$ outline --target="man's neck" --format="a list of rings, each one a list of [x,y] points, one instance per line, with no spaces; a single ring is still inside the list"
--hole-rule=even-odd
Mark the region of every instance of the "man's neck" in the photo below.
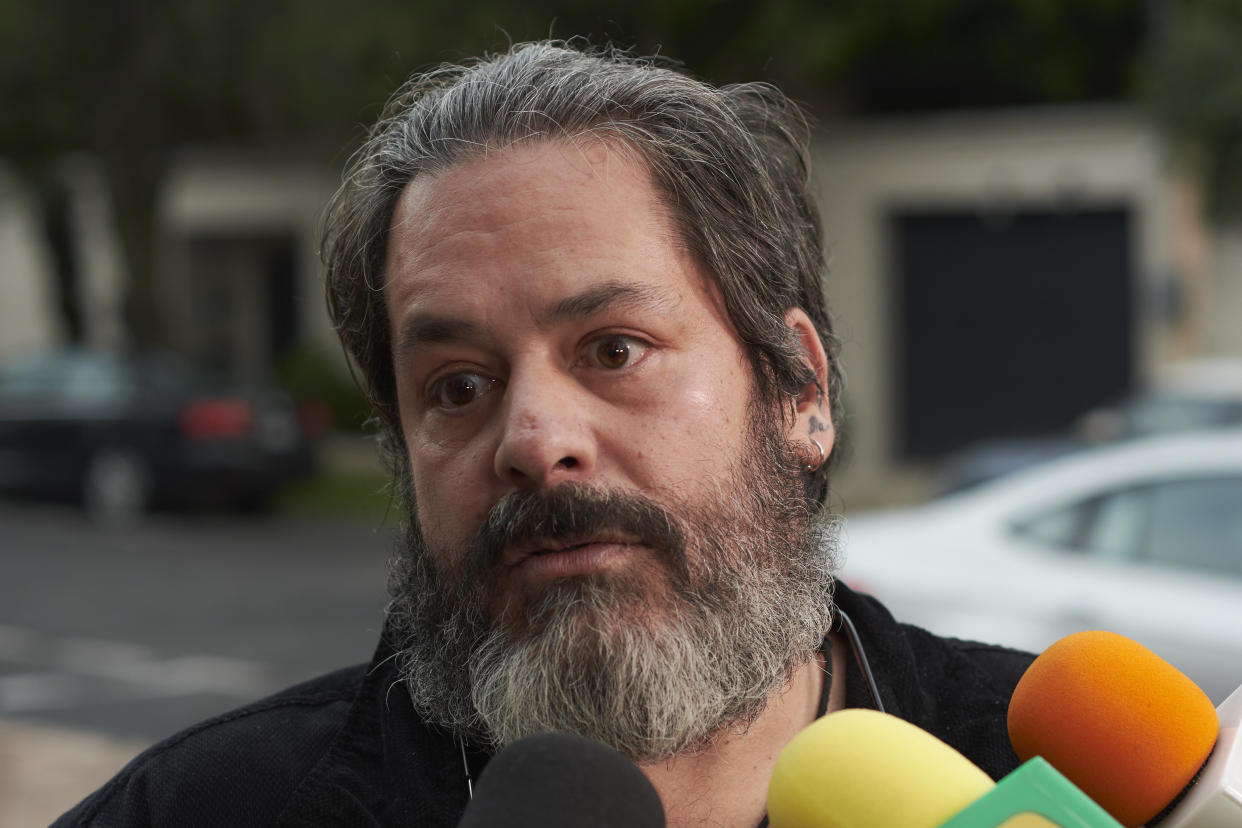
[[[794,735],[815,720],[827,675],[823,657],[819,655],[796,668],[791,681],[774,695],[756,721],[743,732],[728,732],[704,751],[690,756],[679,756],[658,764],[643,766],[643,770],[658,792],[663,803],[669,828],[688,828],[692,826],[737,826],[741,828],[754,828],[763,818],[769,779],[778,754]],[[831,666],[828,711],[843,708],[845,691],[845,649],[835,634],[830,637]]]

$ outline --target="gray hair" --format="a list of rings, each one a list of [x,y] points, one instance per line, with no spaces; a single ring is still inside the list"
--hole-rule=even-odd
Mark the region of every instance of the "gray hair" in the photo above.
[[[465,66],[447,66],[414,76],[395,94],[352,163],[326,214],[322,244],[329,311],[343,343],[363,374],[368,395],[381,421],[390,465],[400,474],[407,461],[402,447],[389,328],[383,292],[387,240],[395,204],[406,185],[419,176],[434,175],[485,152],[533,138],[571,138],[591,134],[620,142],[646,163],[687,247],[717,278],[728,315],[745,347],[763,398],[786,400],[815,379],[797,339],[783,320],[788,308],[803,308],[815,325],[829,358],[828,403],[840,421],[838,349],[823,294],[824,260],[818,211],[809,187],[809,124],[797,106],[775,88],[760,83],[713,87],[657,63],[610,48],[578,48],[576,43],[539,42],[523,44]],[[808,499],[821,504],[827,492],[827,464],[823,464],[807,481]]]

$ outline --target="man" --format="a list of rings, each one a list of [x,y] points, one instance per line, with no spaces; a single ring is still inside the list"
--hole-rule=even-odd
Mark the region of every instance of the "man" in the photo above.
[[[408,525],[394,566],[389,624],[372,664],[324,677],[192,730],[154,748],[66,818],[66,824],[455,824],[468,800],[467,782],[498,748],[530,733],[566,729],[611,745],[636,762],[660,794],[670,825],[755,826],[763,820],[767,780],[780,747],[825,710],[876,704],[937,734],[998,777],[1016,765],[1004,728],[1005,704],[1029,656],[933,636],[895,623],[879,605],[833,582],[835,535],[823,508],[841,384],[835,340],[823,299],[821,231],[808,183],[807,127],[792,103],[764,85],[717,89],[625,55],[539,42],[477,64],[417,76],[398,94],[356,158],[328,214],[324,248],[331,316],[363,375],[383,430],[384,451],[409,506]],[[860,630],[853,647],[840,622],[849,616]]]

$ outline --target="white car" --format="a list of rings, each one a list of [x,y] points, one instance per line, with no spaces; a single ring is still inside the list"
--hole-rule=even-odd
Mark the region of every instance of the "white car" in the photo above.
[[[1148,438],[1084,451],[912,509],[849,516],[844,525],[845,582],[884,601],[897,617],[941,634],[1004,644],[1039,652],[1064,635],[1083,629],[1106,629],[1126,635],[1151,648],[1195,680],[1218,703],[1242,683],[1242,430],[1234,428]]]
[[[945,458],[940,465],[936,487],[939,493],[959,491],[1006,474],[1101,444],[1167,433],[1242,426],[1242,357],[1211,357],[1189,360],[1164,366],[1146,386],[1134,392],[1115,405],[1097,408],[1081,416],[1068,432],[1041,436],[984,440],[962,448]]]

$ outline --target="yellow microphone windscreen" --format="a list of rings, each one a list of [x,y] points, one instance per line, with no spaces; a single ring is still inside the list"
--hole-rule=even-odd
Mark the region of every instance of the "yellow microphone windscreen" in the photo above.
[[[848,828],[855,825],[881,828],[934,828],[995,787],[989,776],[954,749],[920,728],[890,715],[870,710],[846,709],[821,718],[796,735],[779,755],[768,790],[768,812],[771,828]]]

